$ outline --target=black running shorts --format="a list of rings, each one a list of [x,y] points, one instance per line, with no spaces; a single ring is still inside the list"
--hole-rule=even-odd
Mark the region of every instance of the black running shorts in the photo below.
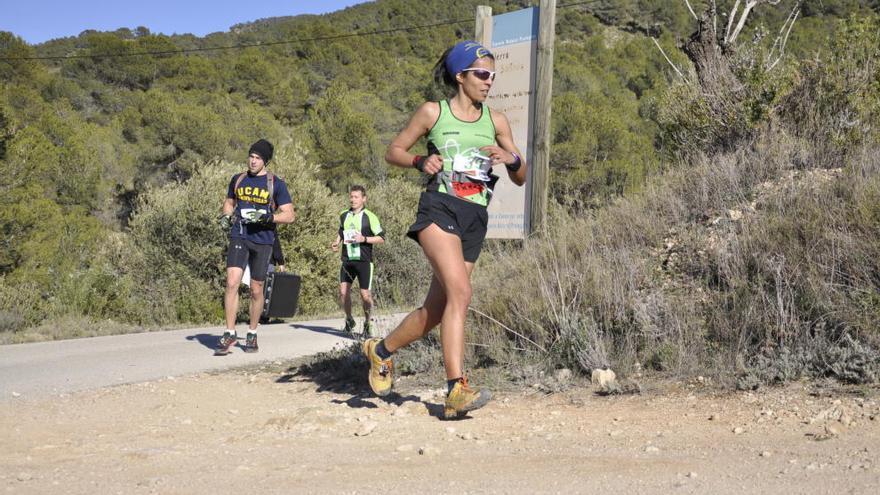
[[[444,193],[429,191],[421,194],[415,223],[408,229],[407,236],[418,242],[418,233],[433,223],[445,231],[456,235],[461,239],[463,255],[466,262],[475,263],[479,257],[485,237],[487,233],[488,213],[486,207]]]
[[[373,271],[373,263],[364,261],[343,261],[340,273],[340,283],[346,283],[351,284],[357,278],[360,289],[370,290],[371,286]]]
[[[269,260],[272,253],[273,245],[257,244],[247,240],[238,238],[232,238],[229,243],[227,255],[227,268],[236,267],[243,269],[249,265],[251,279],[258,282],[264,281],[267,275]]]

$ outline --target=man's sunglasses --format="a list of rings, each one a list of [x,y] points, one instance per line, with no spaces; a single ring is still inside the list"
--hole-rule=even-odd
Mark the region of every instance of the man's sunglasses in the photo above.
[[[490,71],[485,69],[475,68],[469,68],[461,71],[464,72],[472,72],[474,76],[481,80],[485,81],[486,80],[490,80],[494,81],[496,75],[496,71]]]

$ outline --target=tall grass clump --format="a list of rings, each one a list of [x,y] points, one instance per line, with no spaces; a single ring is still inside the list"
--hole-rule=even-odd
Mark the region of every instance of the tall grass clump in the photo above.
[[[496,249],[477,272],[474,307],[492,319],[482,317],[473,341],[492,345],[495,360],[539,362],[551,368],[566,367],[584,372],[609,365],[624,371],[634,364],[677,374],[714,373],[732,382],[738,376],[762,383],[780,376],[831,376],[848,381],[876,381],[880,367],[880,337],[876,329],[880,319],[880,246],[876,241],[880,228],[877,197],[880,184],[880,152],[866,149],[843,170],[827,171],[823,162],[803,162],[802,141],[781,132],[758,141],[753,149],[705,156],[686,170],[676,170],[656,180],[641,194],[596,211],[556,210],[545,234],[525,241],[521,248]],[[786,370],[768,368],[773,356],[798,355],[784,363]]]

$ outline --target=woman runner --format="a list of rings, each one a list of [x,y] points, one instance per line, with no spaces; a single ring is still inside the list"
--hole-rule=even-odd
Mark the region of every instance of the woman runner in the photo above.
[[[454,418],[485,405],[492,395],[488,391],[471,388],[463,372],[465,320],[472,293],[470,277],[487,232],[487,208],[497,176],[491,174],[494,166],[504,164],[511,181],[520,186],[525,183],[527,167],[513,140],[509,122],[502,113],[490,110],[484,103],[495,78],[495,60],[490,51],[473,41],[463,41],[447,50],[434,67],[434,77],[455,92],[450,99],[438,102],[426,102],[418,108],[406,126],[389,145],[385,158],[390,165],[415,168],[430,177],[426,191],[421,194],[416,221],[406,234],[419,243],[432,267],[433,277],[423,305],[412,312],[384,339],[368,339],[362,347],[370,363],[369,380],[373,392],[382,397],[391,392],[393,381],[392,353],[427,335],[437,324],[441,324],[441,341],[448,388],[443,418]],[[422,136],[428,137],[427,155],[414,155],[409,151]]]

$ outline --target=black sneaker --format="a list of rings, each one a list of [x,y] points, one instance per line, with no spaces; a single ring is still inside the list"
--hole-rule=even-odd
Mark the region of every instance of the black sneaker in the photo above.
[[[366,339],[371,337],[373,336],[372,334],[371,323],[369,319],[367,319],[364,323],[362,333],[362,338]]]
[[[244,352],[249,353],[254,353],[258,352],[259,348],[257,340],[257,334],[249,332],[246,337],[246,341],[244,349]]]
[[[215,356],[223,356],[227,355],[231,352],[231,348],[237,343],[237,336],[233,333],[229,332],[225,332],[221,338],[217,347],[215,351]]]
[[[345,325],[343,331],[346,333],[353,333],[355,328],[356,323],[354,319],[355,318],[350,317],[346,319]]]

